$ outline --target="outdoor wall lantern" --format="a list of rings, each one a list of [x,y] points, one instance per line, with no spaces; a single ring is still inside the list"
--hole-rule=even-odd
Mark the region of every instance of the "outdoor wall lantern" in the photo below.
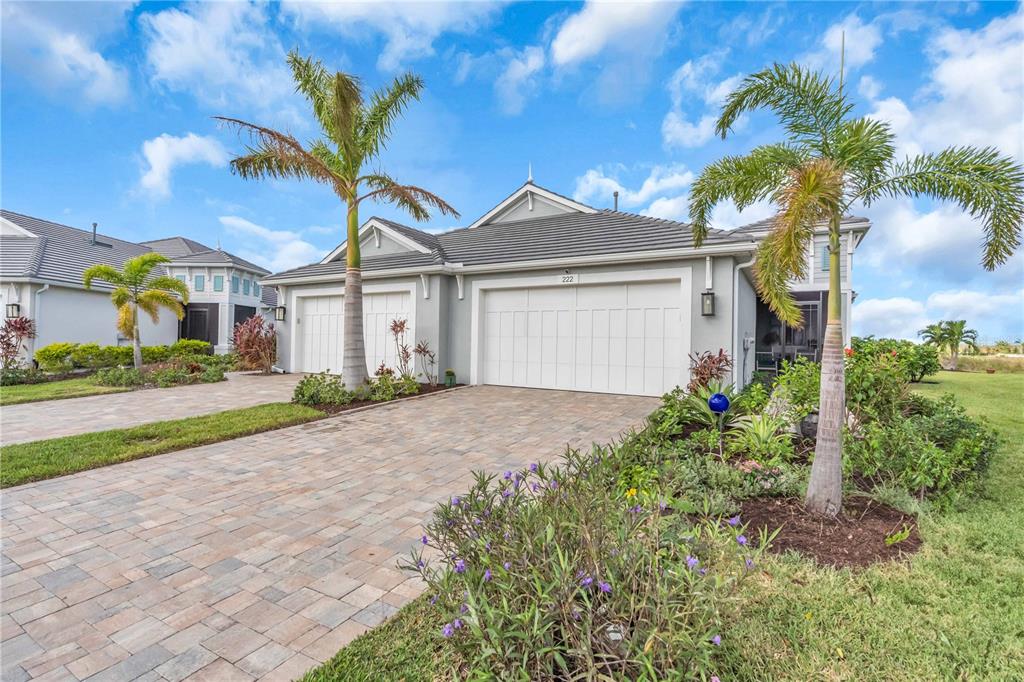
[[[715,316],[715,293],[710,291],[706,291],[701,294],[701,312],[702,316]]]
[[[16,303],[11,303],[6,305],[6,318],[16,318],[20,317],[20,304]]]
[[[274,310],[275,321],[281,322],[285,321],[286,317],[286,310],[285,306],[277,306]]]

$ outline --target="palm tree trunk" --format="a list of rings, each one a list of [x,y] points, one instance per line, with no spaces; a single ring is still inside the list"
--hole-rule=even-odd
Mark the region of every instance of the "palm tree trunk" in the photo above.
[[[361,279],[361,261],[358,231],[358,206],[350,200],[347,216],[346,276],[345,283],[343,343],[344,352],[343,365],[343,382],[351,389],[366,382],[368,377],[364,344],[362,284]]]
[[[134,307],[133,334],[133,363],[136,370],[142,370],[142,357],[138,307],[136,303]]]
[[[956,371],[958,366],[959,346],[959,343],[951,343],[950,348],[950,368],[952,371]]]
[[[814,457],[805,502],[807,509],[814,514],[827,517],[835,517],[842,508],[842,431],[845,415],[845,373],[843,344],[841,287],[839,253],[840,249],[839,230],[839,216],[835,216],[830,224],[828,316],[822,352],[819,416]]]

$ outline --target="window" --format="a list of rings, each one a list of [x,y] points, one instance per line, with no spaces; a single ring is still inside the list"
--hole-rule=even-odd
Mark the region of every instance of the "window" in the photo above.
[[[239,293],[240,283],[239,277],[235,276],[231,276],[231,293]]]
[[[821,247],[821,270],[826,272],[830,270],[830,260],[829,247],[826,245]]]
[[[254,282],[253,285],[253,295],[257,297],[261,296],[260,295],[260,285]]]
[[[245,295],[249,295],[250,293],[250,285],[251,283],[249,279],[244,279],[243,282],[243,294]]]
[[[215,275],[213,278],[213,287],[214,291],[219,292],[223,291],[224,285],[224,277],[221,275]]]
[[[186,276],[184,275],[175,275],[175,278],[181,282],[184,283],[186,282]]]
[[[205,285],[205,275],[194,275],[194,290],[199,292],[204,291]]]

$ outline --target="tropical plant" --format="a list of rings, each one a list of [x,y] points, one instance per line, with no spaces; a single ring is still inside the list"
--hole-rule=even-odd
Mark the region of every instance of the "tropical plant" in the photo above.
[[[692,393],[702,387],[706,387],[711,381],[723,381],[733,366],[733,362],[724,349],[720,349],[716,354],[709,351],[705,351],[699,354],[693,353],[689,354],[690,364],[690,381],[686,389]]]
[[[34,321],[23,316],[12,318],[5,318],[4,323],[0,331],[0,369],[5,370],[17,369],[21,362],[21,353],[27,350],[26,341],[36,337],[36,327]]]
[[[390,136],[395,122],[410,102],[418,98],[424,84],[419,77],[409,74],[397,77],[390,87],[375,92],[366,103],[359,78],[340,72],[330,73],[320,61],[302,57],[294,51],[287,57],[297,89],[306,97],[322,130],[322,137],[305,147],[292,135],[235,118],[215,117],[250,134],[253,141],[246,153],[231,160],[231,171],[246,179],[283,178],[306,179],[327,185],[346,206],[346,263],[343,334],[344,354],[342,376],[348,386],[357,386],[368,379],[363,334],[361,260],[359,238],[359,205],[366,200],[391,202],[421,221],[429,218],[429,207],[447,215],[458,217],[456,210],[437,195],[417,186],[401,184],[375,166]]]
[[[266,324],[264,318],[259,315],[254,315],[244,322],[236,324],[233,333],[233,343],[234,349],[238,354],[242,366],[248,369],[258,370],[265,374],[269,374],[276,359],[277,338],[273,324]]]
[[[955,202],[984,224],[983,265],[990,270],[1005,262],[1020,245],[1021,224],[1024,219],[1024,167],[993,148],[954,147],[897,161],[890,124],[870,117],[852,118],[854,103],[845,95],[842,82],[796,65],[777,64],[745,78],[726,100],[714,130],[724,139],[741,116],[758,109],[767,108],[779,118],[787,134],[784,142],[759,146],[744,156],[727,156],[703,169],[690,194],[690,216],[695,243],[701,244],[708,234],[713,207],[730,198],[741,210],[755,202],[769,200],[778,208],[771,230],[756,251],[755,278],[759,295],[782,321],[795,327],[803,323],[800,309],[789,291],[790,280],[806,276],[806,251],[818,225],[828,227],[829,280],[828,315],[822,355],[820,416],[814,460],[805,502],[810,513],[833,517],[842,506],[842,429],[845,413],[841,282],[840,277],[840,222],[854,204],[868,206],[882,198],[923,196]]]
[[[961,348],[965,346],[978,353],[977,338],[977,331],[966,327],[966,320],[948,320],[929,325],[918,332],[926,344],[934,345],[941,350],[946,350],[950,356],[950,369],[955,371],[958,367],[959,356]]]
[[[403,377],[408,376],[412,374],[412,360],[413,354],[406,340],[406,336],[408,328],[408,323],[406,319],[402,318],[398,318],[391,321],[389,329],[395,345],[397,367],[399,375]]]
[[[141,369],[143,361],[138,315],[139,309],[148,314],[155,324],[159,321],[159,309],[164,308],[170,311],[180,320],[184,315],[183,303],[188,304],[188,287],[182,282],[167,275],[154,275],[153,271],[159,265],[170,261],[167,257],[154,251],[126,260],[120,271],[111,265],[101,264],[92,266],[83,272],[83,285],[90,290],[95,279],[115,286],[110,298],[118,312],[117,327],[123,336],[133,341],[133,360],[136,369]]]
[[[728,449],[731,454],[737,454],[749,459],[753,459],[762,464],[773,465],[790,460],[794,453],[792,434],[784,430],[786,425],[782,419],[763,414],[740,418],[737,422],[736,428],[728,433]]]
[[[425,340],[420,340],[412,351],[420,361],[423,372],[428,384],[432,387],[437,387],[439,378],[437,371],[437,366],[436,353],[430,349],[429,342]]]

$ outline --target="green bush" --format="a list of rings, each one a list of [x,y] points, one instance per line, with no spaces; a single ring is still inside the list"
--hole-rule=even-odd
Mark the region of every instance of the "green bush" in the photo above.
[[[819,403],[821,365],[799,356],[794,362],[784,362],[777,378],[775,390],[780,392],[780,396],[786,400],[793,409],[793,414],[789,415],[794,421],[798,421],[810,414],[817,411]]]
[[[76,347],[76,344],[64,342],[57,342],[43,347],[36,350],[34,355],[35,359],[39,364],[40,369],[47,372],[63,372],[70,371],[73,367],[71,356]]]
[[[897,358],[887,353],[873,355],[865,354],[855,354],[846,360],[846,406],[859,421],[874,420],[889,421],[899,417],[901,406],[906,400],[909,392],[908,384],[909,380],[905,370]]]
[[[104,366],[101,362],[102,352],[101,345],[94,343],[88,343],[86,344],[79,344],[74,347],[70,354],[70,359],[74,367],[87,368],[95,369]]]
[[[728,428],[738,417],[746,412],[744,401],[739,397],[731,384],[724,384],[717,380],[711,380],[708,386],[697,386],[692,394],[679,387],[662,397],[662,404],[648,419],[654,434],[660,438],[671,438],[679,436],[694,428],[718,428],[719,416],[712,412],[708,404],[709,397],[715,393],[722,393],[728,397],[731,404],[730,408],[721,418],[722,427]]]
[[[761,543],[745,537],[739,519],[726,521],[707,514],[665,513],[660,504],[646,505],[623,495],[617,482],[633,464],[613,451],[595,449],[592,453],[568,452],[561,467],[536,466],[498,478],[479,474],[470,492],[439,506],[423,540],[427,551],[414,553],[408,567],[420,572],[434,594],[435,605],[449,621],[441,631],[467,664],[466,679],[569,679],[575,672],[588,671],[593,679],[708,679],[716,668],[724,623],[736,614],[738,588],[760,559]]]
[[[168,356],[162,359],[166,360],[171,356],[176,357],[196,355],[213,355],[213,348],[211,344],[203,340],[187,339],[180,339],[167,348]]]
[[[157,386],[163,388],[192,383],[198,380],[199,374],[190,372],[186,367],[167,367],[152,371],[149,375],[149,380]]]
[[[212,365],[210,366],[206,366],[199,375],[199,380],[204,383],[214,383],[222,381],[225,379],[225,370],[219,366]]]
[[[768,403],[771,393],[771,386],[761,381],[756,381],[752,380],[739,394],[739,398],[745,411],[750,414],[755,414],[763,412]]]
[[[172,358],[170,347],[166,346],[142,346],[141,349],[143,364],[153,364],[165,362]]]
[[[936,374],[941,370],[938,351],[935,346],[915,343],[910,341],[887,338],[877,339],[869,337],[853,337],[851,347],[852,357],[867,356],[888,355],[894,357],[911,382],[920,382],[924,377]]]
[[[8,386],[41,383],[45,381],[46,379],[42,372],[33,368],[17,367],[12,367],[8,368],[0,368],[0,386]]]
[[[105,386],[123,387],[140,386],[145,383],[145,379],[143,375],[139,370],[129,367],[112,367],[99,369],[94,376],[94,381],[99,384]]]
[[[352,402],[354,398],[353,393],[347,390],[339,377],[325,373],[304,376],[297,384],[293,393],[293,402],[309,406],[320,405],[346,405]]]
[[[779,418],[761,414],[743,418],[737,422],[736,428],[727,433],[728,450],[731,454],[754,460],[764,465],[773,465],[792,460],[794,453],[792,434],[785,431],[786,424]]]

